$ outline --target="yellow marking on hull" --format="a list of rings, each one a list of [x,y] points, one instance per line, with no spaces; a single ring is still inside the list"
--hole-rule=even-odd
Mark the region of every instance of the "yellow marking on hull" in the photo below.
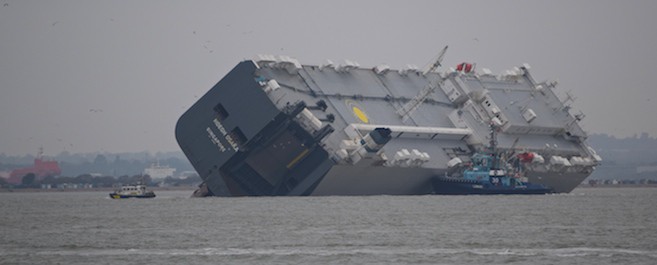
[[[353,106],[352,109],[353,112],[356,116],[359,119],[363,122],[365,123],[369,123],[369,119],[367,115],[359,108],[355,106]]]
[[[309,150],[310,149],[306,149],[303,151],[289,163],[288,164],[286,167],[289,169],[293,167],[295,165],[304,157],[308,154]]]

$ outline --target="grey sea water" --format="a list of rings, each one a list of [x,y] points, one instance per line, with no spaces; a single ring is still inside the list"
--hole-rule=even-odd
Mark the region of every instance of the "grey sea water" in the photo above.
[[[535,196],[412,196],[189,198],[191,191],[160,191],[155,199],[111,200],[105,192],[74,192],[0,193],[0,263],[7,264],[370,264],[655,264],[657,257],[657,188],[596,188],[576,190],[570,194]]]

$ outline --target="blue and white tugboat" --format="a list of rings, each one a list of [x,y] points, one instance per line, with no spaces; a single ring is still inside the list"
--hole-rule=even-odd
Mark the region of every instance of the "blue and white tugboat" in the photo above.
[[[152,198],[157,197],[153,191],[146,191],[146,185],[139,183],[135,185],[125,185],[120,188],[109,194],[110,198],[114,199],[137,198]]]
[[[456,174],[435,177],[432,181],[435,194],[450,195],[464,195],[477,194],[481,195],[490,194],[543,194],[554,193],[553,189],[542,184],[537,184],[528,182],[522,169],[522,164],[533,158],[533,153],[526,152],[517,155],[500,153],[497,149],[496,133],[498,128],[492,120],[490,126],[490,145],[487,150],[475,153],[471,158],[470,162],[466,164],[460,175]]]

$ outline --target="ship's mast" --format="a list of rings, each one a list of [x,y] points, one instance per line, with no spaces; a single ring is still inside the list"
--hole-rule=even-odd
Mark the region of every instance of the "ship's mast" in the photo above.
[[[397,113],[402,117],[402,121],[406,121],[410,116],[423,102],[442,82],[442,78],[439,77],[439,80],[435,83],[429,81],[429,84],[419,91],[417,95],[399,109],[398,108]],[[437,59],[422,73],[425,75],[436,70],[440,66],[448,46],[445,46],[439,54]]]
[[[492,158],[492,163],[491,168],[494,169],[498,169],[498,156],[496,146],[497,148],[497,142],[496,138],[497,134],[497,127],[492,120],[490,123],[490,136],[489,147],[491,152]]]
[[[448,46],[445,46],[441,51],[438,56],[436,60],[422,73],[425,75],[436,70],[438,67],[442,66],[441,64],[447,49],[448,49]]]
[[[39,149],[37,156],[38,159],[42,159],[44,152],[43,150],[43,146],[40,146]]]

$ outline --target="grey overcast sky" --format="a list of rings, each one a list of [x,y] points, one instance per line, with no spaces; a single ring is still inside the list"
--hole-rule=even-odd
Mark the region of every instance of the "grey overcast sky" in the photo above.
[[[657,75],[657,1],[282,1],[26,1],[0,0],[0,153],[11,155],[34,154],[41,145],[51,154],[62,152],[100,152],[170,151],[179,150],[174,137],[175,124],[180,115],[240,61],[261,54],[287,55],[298,59],[303,64],[322,64],[327,58],[334,61],[353,60],[365,68],[385,63],[397,69],[411,63],[423,67],[446,45],[450,47],[444,61],[444,65],[455,65],[463,61],[476,62],[479,69],[486,67],[497,73],[528,62],[537,80],[559,80],[558,93],[569,92],[577,98],[572,111],[587,114],[582,126],[590,133],[604,133],[623,138],[644,132],[657,137],[657,91],[654,79]]]

